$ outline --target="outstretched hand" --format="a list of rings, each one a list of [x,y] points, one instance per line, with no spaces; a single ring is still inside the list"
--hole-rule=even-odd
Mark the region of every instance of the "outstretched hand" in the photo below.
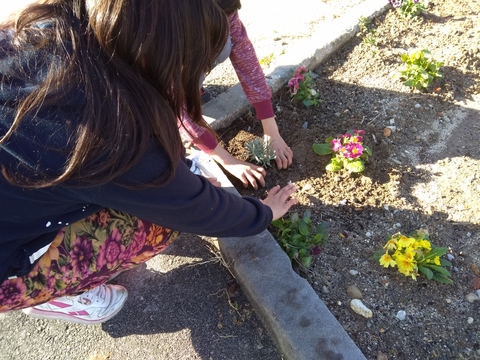
[[[269,193],[267,197],[263,200],[260,201],[271,208],[273,213],[273,220],[276,220],[282,217],[290,208],[292,206],[298,202],[298,199],[290,197],[296,190],[295,186],[292,183],[282,188],[278,185],[272,188]]]
[[[254,189],[258,189],[258,184],[262,187],[265,186],[265,182],[264,177],[266,176],[266,172],[263,167],[254,165],[250,163],[239,160],[226,151],[221,145],[217,145],[210,155],[213,159],[223,166],[228,172],[237,178],[242,182],[244,187],[247,187],[250,183]]]

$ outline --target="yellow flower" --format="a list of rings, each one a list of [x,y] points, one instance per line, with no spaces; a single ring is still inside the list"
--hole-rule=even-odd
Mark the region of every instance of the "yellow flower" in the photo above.
[[[392,238],[393,239],[388,240],[384,247],[385,249],[390,250],[395,250],[397,245],[395,244],[397,243],[396,239]]]
[[[413,271],[413,270],[416,266],[416,264],[413,258],[409,255],[405,256],[404,254],[398,253],[395,258],[397,265],[397,266],[402,273],[404,273],[401,271]]]
[[[394,267],[396,264],[396,262],[388,253],[387,251],[379,260],[380,264],[386,268],[390,267],[388,266]]]
[[[440,261],[440,257],[438,256],[436,256],[433,261],[434,261],[434,264],[439,266],[441,265]]]
[[[406,248],[412,246],[415,242],[416,240],[413,238],[407,238],[407,237],[402,235],[398,241],[397,244],[398,248]]]
[[[420,241],[416,241],[414,245],[412,245],[416,248],[421,248],[426,250],[427,252],[431,250],[431,245],[429,241],[427,240],[422,240]]]

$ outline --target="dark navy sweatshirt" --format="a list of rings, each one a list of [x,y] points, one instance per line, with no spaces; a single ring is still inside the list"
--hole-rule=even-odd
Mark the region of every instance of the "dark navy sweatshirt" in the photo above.
[[[9,184],[0,173],[0,284],[6,277],[26,274],[31,268],[29,257],[38,250],[51,242],[59,229],[104,208],[110,208],[130,214],[173,230],[215,237],[240,237],[254,235],[264,230],[272,220],[272,210],[253,197],[239,197],[213,185],[203,177],[190,173],[188,160],[183,159],[177,164],[175,176],[166,186],[141,189],[132,189],[116,184],[148,183],[164,174],[169,164],[165,151],[153,139],[146,153],[138,164],[113,182],[102,186],[85,188],[80,187],[58,186],[39,189],[29,189]],[[71,134],[67,123],[74,124],[81,113],[84,98],[81,90],[68,96],[62,104],[54,104],[25,119],[12,137],[0,147],[0,164],[21,170],[20,163],[28,169],[42,169],[54,172],[60,170],[65,162],[65,156],[57,150],[68,147]],[[0,136],[4,135],[12,123],[18,102],[34,90],[42,81],[49,60],[36,51],[17,53],[11,45],[11,32],[0,31]],[[12,67],[21,68],[25,76],[17,79],[4,76],[11,73]]]

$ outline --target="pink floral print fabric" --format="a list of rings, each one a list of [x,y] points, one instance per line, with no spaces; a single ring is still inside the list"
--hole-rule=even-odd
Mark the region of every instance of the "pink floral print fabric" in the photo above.
[[[178,232],[150,223],[128,214],[109,209],[104,209],[83,220],[67,226],[60,230],[48,250],[41,258],[30,273],[22,277],[5,280],[0,286],[0,313],[34,306],[67,295],[76,295],[103,284],[115,275],[147,261],[164,250],[172,242],[177,238]]]

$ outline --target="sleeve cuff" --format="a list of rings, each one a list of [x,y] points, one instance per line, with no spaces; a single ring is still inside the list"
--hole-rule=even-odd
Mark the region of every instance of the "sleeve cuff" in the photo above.
[[[201,136],[193,140],[194,144],[201,150],[206,153],[210,153],[216,148],[217,144],[216,140],[215,139],[212,134],[211,134],[207,131],[205,131]]]
[[[272,104],[271,99],[267,99],[267,100],[252,104],[255,109],[256,113],[256,117],[260,120],[269,118],[274,117],[274,113]]]

